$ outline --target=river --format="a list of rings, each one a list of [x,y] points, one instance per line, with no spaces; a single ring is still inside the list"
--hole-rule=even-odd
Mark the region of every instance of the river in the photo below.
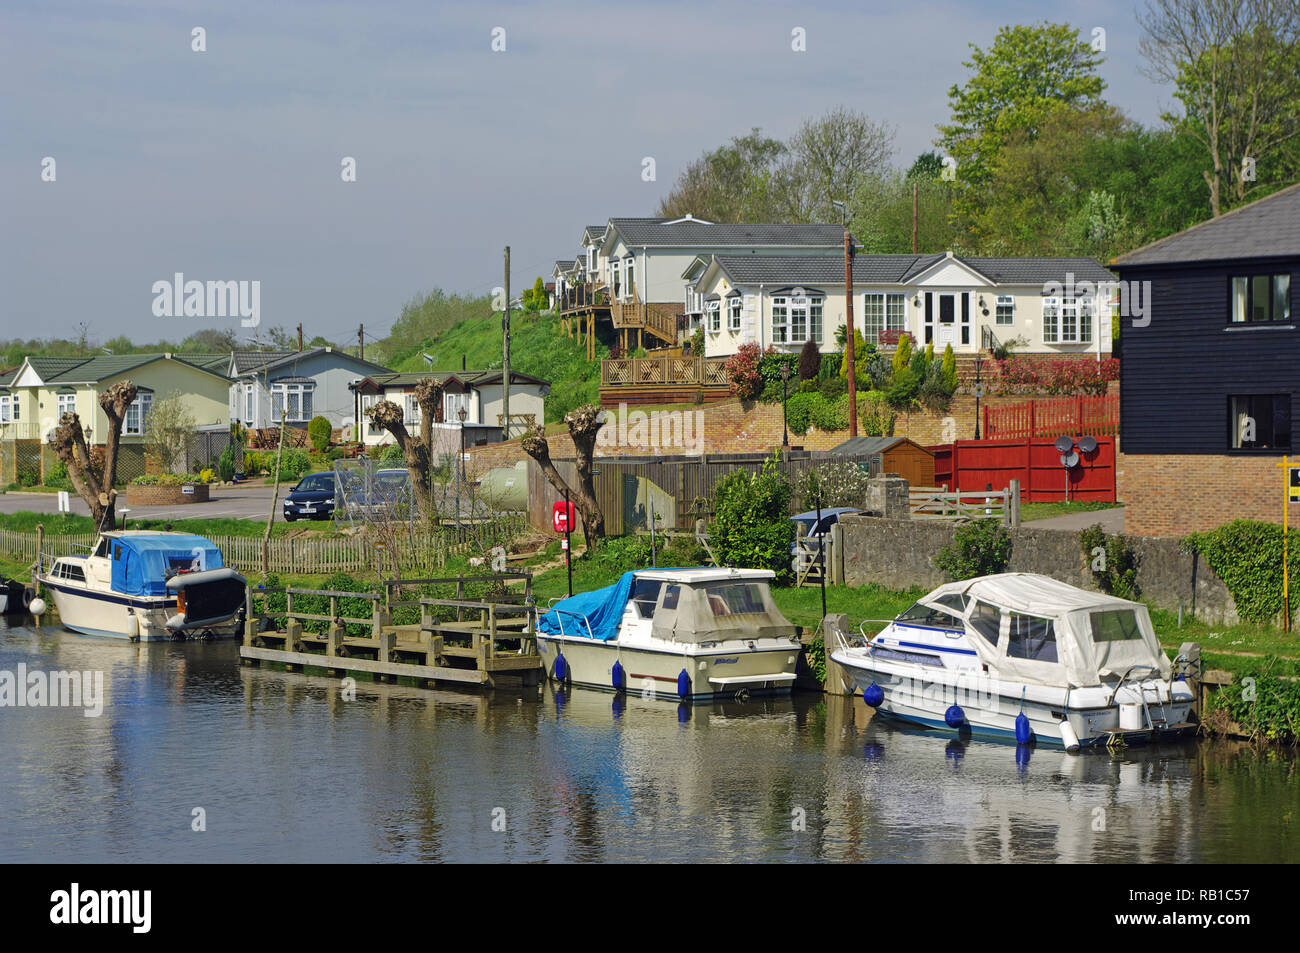
[[[481,693],[358,682],[353,700],[337,678],[241,667],[233,642],[134,644],[85,637],[55,628],[5,628],[0,622],[0,672],[102,671],[106,698],[97,718],[76,707],[0,707],[0,861],[125,862],[621,861],[1154,862],[1275,862],[1300,860],[1300,765],[1293,751],[1206,741],[1083,755],[979,741],[966,743],[873,721],[861,701],[802,694],[786,699],[695,706],[576,690],[558,695],[551,687]]]

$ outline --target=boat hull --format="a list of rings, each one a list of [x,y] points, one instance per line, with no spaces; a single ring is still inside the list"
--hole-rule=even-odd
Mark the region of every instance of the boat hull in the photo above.
[[[1032,696],[1044,692],[1036,686],[1034,692],[967,673],[965,677],[949,669],[905,672],[896,663],[875,661],[868,655],[848,655],[836,652],[831,656],[849,672],[859,693],[875,685],[884,693],[876,712],[886,717],[956,735],[966,734],[1016,741],[1016,719],[1024,713],[1036,743],[1067,747],[1061,724],[1067,721],[1080,747],[1136,743],[1184,734],[1194,728],[1187,721],[1191,700],[1168,699],[1162,704],[1148,704],[1148,715],[1137,728],[1122,725],[1119,704],[1084,707],[1068,704],[1064,689],[1058,699],[1037,699]],[[946,716],[952,705],[960,706],[964,718],[958,727],[949,726]]]
[[[102,592],[48,577],[41,577],[41,583],[53,596],[60,622],[66,627],[82,634],[133,641],[158,641],[171,640],[185,636],[168,630],[167,622],[177,614],[177,598],[173,596],[131,596],[110,592]],[[238,631],[238,624],[231,620],[194,633],[212,637],[234,637]]]
[[[613,684],[613,668],[616,661],[623,667],[624,679],[622,690],[648,697],[679,698],[678,679],[684,669],[690,680],[690,694],[682,698],[693,702],[762,694],[789,694],[794,681],[799,651],[798,646],[784,645],[752,649],[721,646],[716,650],[681,652],[588,639],[539,634],[537,638],[538,650],[549,678],[556,681],[556,657],[562,653],[565,660],[564,682],[587,688],[609,691],[620,690]]]

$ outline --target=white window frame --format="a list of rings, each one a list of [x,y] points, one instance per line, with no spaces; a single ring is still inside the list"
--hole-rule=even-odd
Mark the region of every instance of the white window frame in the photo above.
[[[76,394],[56,394],[56,400],[57,416],[60,420],[65,412],[69,412],[76,413],[77,409],[76,404]]]
[[[422,416],[422,410],[418,401],[414,393],[403,393],[403,424],[408,427],[417,427],[421,424]]]
[[[314,384],[274,382],[271,387],[273,422],[279,419],[281,408],[285,409],[284,419],[286,423],[297,423],[308,422],[312,417],[311,399]]]
[[[0,424],[16,423],[21,421],[21,402],[19,393],[18,394],[0,395]]]
[[[1046,344],[1053,344],[1060,343],[1059,335],[1060,329],[1060,315],[1061,303],[1058,297],[1044,297],[1042,308],[1042,341]]]
[[[444,392],[444,423],[459,424],[458,410],[463,406],[466,410],[466,423],[474,422],[469,392],[460,393]]]
[[[1006,327],[1015,325],[1015,298],[1010,295],[997,295],[995,301],[995,326]],[[1006,320],[1004,320],[1004,307]]]
[[[772,343],[785,344],[802,344],[811,339],[820,346],[824,329],[824,296],[805,295],[797,299],[785,294],[772,297]],[[778,308],[784,320],[778,320]],[[801,328],[801,333],[796,332]]]
[[[741,296],[735,295],[728,298],[728,330],[735,332],[741,330],[742,322],[742,312],[743,306]]]
[[[123,419],[122,436],[143,436],[147,423],[147,418],[152,409],[153,394],[141,393],[137,397],[127,409]],[[136,419],[133,427],[132,423],[132,417]]]
[[[623,296],[624,300],[633,300],[635,297],[635,262],[633,257],[628,257],[624,259],[623,277]]]
[[[721,330],[721,301],[716,299],[705,303],[708,332],[712,333],[719,333]]]
[[[1090,344],[1094,338],[1092,326],[1095,315],[1092,298],[1086,297],[1044,297],[1043,302],[1043,319],[1042,342],[1048,344]]]

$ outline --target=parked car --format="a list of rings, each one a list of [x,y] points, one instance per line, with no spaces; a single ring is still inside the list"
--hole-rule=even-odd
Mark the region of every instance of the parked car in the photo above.
[[[861,508],[847,507],[821,509],[821,519],[818,523],[818,514],[816,510],[794,515],[791,519],[803,528],[804,539],[802,545],[798,537],[791,545],[791,567],[797,573],[807,568],[810,563],[817,559],[823,539],[830,533],[830,528],[843,516],[862,512]]]
[[[336,498],[336,475],[332,470],[305,475],[292,489],[283,503],[283,518],[291,522],[299,518],[316,519],[329,519],[333,517]]]

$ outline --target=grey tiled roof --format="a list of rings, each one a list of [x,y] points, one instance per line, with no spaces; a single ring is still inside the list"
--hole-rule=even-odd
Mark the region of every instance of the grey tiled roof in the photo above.
[[[360,387],[368,382],[382,388],[397,387],[412,387],[428,377],[444,383],[452,379],[474,386],[480,386],[501,383],[503,376],[502,370],[484,370],[470,369],[463,371],[444,371],[390,372],[373,374],[356,384]],[[547,384],[551,382],[512,369],[511,376],[511,383],[526,383]]]
[[[1300,183],[1118,257],[1113,263],[1120,267],[1153,264],[1287,256],[1300,257]]]
[[[844,280],[844,261],[842,256],[814,256],[720,255],[715,257],[719,265],[734,282],[742,284],[831,284],[842,287]],[[1040,284],[1050,281],[1064,281],[1068,273],[1077,280],[1113,280],[1115,276],[1091,258],[958,258],[953,260],[962,262],[997,284]],[[883,255],[857,254],[853,263],[853,276],[855,285],[877,282],[893,284],[907,283],[945,259],[946,255]]]
[[[234,373],[242,374],[254,369],[260,369],[274,364],[286,357],[297,352],[286,350],[239,349],[233,352]]]
[[[684,221],[637,218],[613,218],[609,223],[629,246],[694,246],[705,248],[768,246],[802,247],[811,246],[835,247],[843,244],[844,227],[837,225],[815,224],[710,224],[694,221]]]
[[[603,224],[599,225],[590,225],[586,226],[585,233],[586,237],[590,239],[595,240],[602,238],[606,231],[607,226]]]

